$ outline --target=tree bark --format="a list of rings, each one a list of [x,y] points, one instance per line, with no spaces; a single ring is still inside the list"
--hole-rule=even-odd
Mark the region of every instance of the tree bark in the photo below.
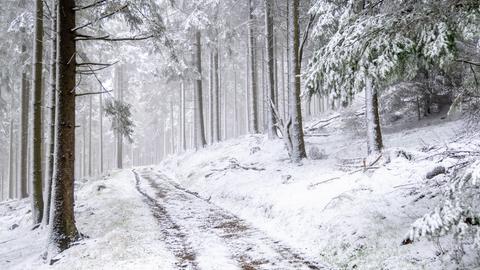
[[[34,45],[33,85],[34,87],[33,114],[33,133],[32,140],[33,153],[32,188],[32,211],[33,223],[38,224],[42,222],[44,204],[43,206],[42,161],[42,92],[43,52],[43,37],[44,33],[43,26],[43,0],[36,0],[36,7]]]
[[[195,53],[195,62],[199,78],[196,79],[195,86],[195,92],[196,100],[195,98],[196,106],[196,112],[195,116],[196,118],[197,128],[196,133],[197,139],[201,147],[204,147],[206,144],[205,133],[203,112],[202,77],[202,62],[201,32],[196,30],[195,37],[196,40],[195,45],[196,48]]]
[[[92,95],[90,95],[89,98],[89,119],[88,128],[89,132],[88,137],[88,175],[89,177],[92,176],[92,155],[93,157],[92,148]]]
[[[209,60],[209,105],[209,125],[210,129],[209,130],[210,136],[209,140],[210,144],[211,144],[216,141],[214,139],[215,128],[214,103],[214,56],[213,50],[211,50]]]
[[[17,163],[15,157],[16,149],[14,146],[14,98],[13,91],[11,91],[10,117],[11,117],[10,121],[9,140],[9,159],[8,190],[8,198],[13,200],[15,195],[15,191],[14,187],[16,182],[16,172],[15,168]],[[9,81],[7,78],[7,86],[8,88]]]
[[[117,169],[122,169],[123,167],[123,135],[119,132],[117,130],[116,135],[116,165]],[[119,96],[115,97],[120,101],[123,101],[123,93],[124,89],[123,88],[124,86],[123,81],[124,77],[123,66],[119,66],[116,70],[116,87],[117,95]]]
[[[57,83],[58,91],[56,123],[57,123],[55,160],[55,165],[52,200],[52,204],[49,231],[49,259],[70,246],[72,242],[78,239],[79,235],[75,224],[74,211],[74,168],[75,138],[75,96],[76,78],[75,74],[76,66],[76,49],[74,32],[71,30],[75,28],[75,14],[74,10],[75,4],[75,0],[59,0],[57,8],[58,31],[57,54]]]
[[[213,60],[214,66],[214,87],[215,85],[213,97],[214,101],[214,131],[214,137],[213,141],[216,142],[220,141],[221,138],[220,133],[221,129],[220,122],[220,100],[219,96],[220,92],[219,81],[219,61],[218,48],[215,48]]]
[[[292,122],[291,132],[292,148],[291,158],[295,162],[299,162],[301,159],[306,158],[306,155],[302,122],[301,103],[300,92],[300,70],[299,47],[299,0],[291,0],[289,3],[289,23],[290,50],[289,60],[291,69],[290,74],[290,90],[291,104],[290,115]]]
[[[52,21],[51,25],[52,29],[51,42],[51,57],[50,70],[51,74],[50,81],[50,121],[49,138],[50,138],[48,154],[47,176],[45,180],[46,182],[44,194],[44,214],[43,221],[45,224],[49,224],[51,202],[52,188],[52,183],[54,168],[55,135],[55,131],[56,125],[55,121],[56,115],[56,97],[57,93],[56,80],[56,75],[57,70],[56,66],[57,48],[57,35],[56,6],[57,8],[56,0],[52,0]]]
[[[268,135],[269,139],[273,139],[277,138],[275,127],[276,123],[272,106],[277,107],[277,101],[275,97],[275,87],[274,48],[273,23],[273,16],[272,12],[273,4],[273,0],[264,0],[265,10],[265,30],[266,42],[267,72],[267,104],[273,104],[271,106],[267,106],[268,110]]]
[[[181,128],[180,133],[181,149],[184,151],[186,151],[186,137],[185,112],[186,114],[185,105],[185,87],[184,82],[182,79],[181,86]]]
[[[371,154],[380,153],[383,147],[383,145],[381,129],[379,113],[378,94],[376,89],[373,85],[372,79],[367,78],[365,88],[366,113],[367,129],[367,150],[369,155]]]
[[[28,183],[28,134],[29,104],[30,93],[29,92],[29,85],[26,70],[22,71],[21,86],[21,107],[20,146],[20,198],[24,198],[28,197],[27,185]],[[22,54],[25,55],[26,53],[26,46],[24,43],[22,46]]]
[[[103,140],[103,94],[100,94],[99,97],[99,139],[100,143],[99,148],[100,155],[99,159],[100,167],[100,174],[103,174],[104,168],[104,159]],[[101,91],[103,90],[101,89],[100,89]]]
[[[256,38],[254,34],[254,18],[253,16],[254,8],[252,4],[252,0],[248,0],[249,10],[248,35],[248,44],[250,63],[250,75],[251,73],[250,82],[250,95],[251,97],[250,108],[251,118],[250,116],[251,125],[250,123],[251,128],[250,132],[255,133],[259,133],[258,122],[258,97],[257,73],[256,62]]]

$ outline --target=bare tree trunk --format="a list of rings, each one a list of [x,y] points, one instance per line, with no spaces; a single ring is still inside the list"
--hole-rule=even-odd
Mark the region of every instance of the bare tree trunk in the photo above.
[[[282,49],[281,58],[281,69],[282,87],[282,101],[283,117],[285,118],[287,117],[286,110],[286,105],[285,107],[286,102],[285,95],[286,91],[285,82],[285,51],[286,50]]]
[[[58,77],[57,81],[58,93],[56,122],[57,124],[54,179],[53,184],[52,205],[50,219],[48,247],[49,260],[58,253],[68,248],[72,242],[78,239],[79,235],[75,224],[74,211],[74,164],[75,142],[75,96],[76,78],[75,74],[76,66],[76,56],[75,36],[73,30],[75,27],[75,14],[74,10],[75,4],[75,0],[59,0],[58,4],[57,21],[58,19],[57,68],[57,73]]]
[[[245,80],[245,132],[247,135],[250,131],[250,122],[251,124],[250,117],[250,97],[249,84],[250,86],[249,79],[250,81],[249,74],[249,67],[250,69],[249,60],[249,50],[247,45],[245,57],[246,61]]]
[[[22,73],[21,86],[21,114],[20,141],[21,139],[20,146],[20,198],[24,198],[28,197],[27,185],[28,181],[28,134],[29,104],[29,96],[30,98],[29,90],[29,86],[26,72],[25,69]],[[22,47],[22,54],[26,54],[26,46],[25,43]]]
[[[197,129],[197,134],[199,143],[203,148],[206,144],[205,134],[204,121],[203,112],[202,77],[202,54],[201,49],[202,51],[201,44],[201,31],[196,31],[195,37],[196,41],[195,48],[196,46],[195,55],[195,60],[196,67],[200,77],[196,81],[195,88],[195,92],[196,100],[195,98],[196,106],[196,121],[198,124]]]
[[[215,138],[215,125],[214,104],[214,71],[214,54],[213,50],[211,50],[209,60],[209,109],[209,113],[210,139],[210,143],[211,145],[215,141],[214,136]]]
[[[251,123],[251,133],[259,133],[258,122],[258,97],[257,99],[258,93],[257,77],[256,58],[256,38],[254,34],[254,18],[253,16],[254,8],[252,4],[252,0],[248,0],[249,10],[248,36],[249,43],[248,44],[249,51],[250,65],[250,71],[251,75],[250,82],[250,89],[251,101],[250,105],[251,111],[250,110],[251,115],[250,119]]]
[[[116,132],[116,166],[119,170],[123,168],[123,136],[120,132]],[[123,101],[123,94],[124,88],[123,90],[124,85],[123,83],[124,77],[123,66],[119,66],[116,71],[116,76],[115,81],[116,79],[116,90],[118,95],[117,99],[120,101]]]
[[[9,181],[8,188],[8,198],[13,200],[15,195],[15,191],[14,187],[16,182],[16,177],[15,168],[17,163],[16,161],[15,154],[17,150],[14,146],[14,98],[13,91],[11,91],[11,100],[10,115],[11,119],[10,119],[9,142],[9,172],[8,177]],[[7,78],[7,83],[8,85],[9,81]]]
[[[183,80],[182,79],[181,86],[181,130],[180,134],[181,134],[180,138],[181,144],[181,148],[184,152],[186,149],[186,127],[185,122],[186,118],[185,113],[186,113],[185,106],[185,84]]]
[[[100,143],[99,148],[100,155],[99,159],[100,167],[100,174],[103,174],[104,168],[104,159],[103,140],[103,94],[100,94],[99,97],[99,138]],[[103,91],[102,88],[101,91]]]
[[[237,73],[235,65],[234,68],[234,103],[233,101],[234,109],[233,108],[234,115],[234,119],[233,132],[233,136],[234,138],[238,136],[238,125],[237,106]]]
[[[290,86],[292,105],[290,114],[292,122],[291,132],[292,150],[291,157],[293,161],[297,162],[306,157],[305,145],[304,141],[302,121],[300,89],[300,70],[299,47],[299,0],[289,1],[289,18],[290,54],[289,61],[292,68],[290,75],[291,86]]]
[[[38,224],[42,222],[44,204],[43,206],[42,161],[42,89],[43,83],[42,79],[43,65],[43,37],[44,33],[43,26],[43,0],[36,0],[35,32],[34,51],[33,80],[34,91],[33,110],[33,140],[32,145],[33,149],[32,188],[32,215],[34,224]]]
[[[273,4],[273,0],[264,0],[265,10],[265,27],[267,62],[267,104],[273,103],[271,106],[267,106],[268,110],[268,136],[271,140],[277,137],[275,127],[276,123],[272,107],[278,108],[277,101],[275,97],[275,85],[274,46],[273,23],[273,16],[272,12]]]
[[[50,213],[52,192],[52,183],[54,168],[55,135],[56,123],[55,124],[56,112],[56,101],[57,89],[56,85],[57,73],[56,61],[57,53],[57,35],[56,31],[57,27],[56,14],[56,9],[57,7],[56,0],[52,0],[52,20],[51,25],[52,29],[51,40],[51,52],[50,75],[51,73],[50,82],[50,125],[49,136],[50,138],[48,154],[48,164],[46,180],[46,185],[44,193],[44,213],[43,220],[44,224],[49,224]]]
[[[378,93],[374,87],[371,79],[367,78],[366,82],[365,91],[366,112],[367,130],[367,144],[368,154],[380,153],[383,147],[381,128],[380,121],[378,103]]]
[[[215,86],[213,98],[214,98],[214,129],[215,129],[213,142],[218,142],[221,138],[220,133],[221,129],[220,122],[220,100],[219,96],[220,94],[219,65],[219,61],[218,48],[215,48],[213,60],[214,66],[214,84]]]
[[[88,176],[92,176],[92,133],[92,95],[90,95],[89,98],[89,121],[88,125],[89,125],[88,131],[89,129],[88,140]]]
[[[170,105],[170,120],[171,128],[170,126],[171,132],[171,153],[174,154],[175,152],[175,144],[174,119],[174,110],[173,108],[174,98],[175,97],[171,96]],[[173,96],[173,93],[172,94]]]

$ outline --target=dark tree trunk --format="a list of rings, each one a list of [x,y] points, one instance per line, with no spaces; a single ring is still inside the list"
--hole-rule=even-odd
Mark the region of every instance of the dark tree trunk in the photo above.
[[[292,122],[291,132],[292,150],[291,157],[293,161],[297,162],[306,157],[305,145],[304,141],[302,120],[300,90],[300,70],[299,47],[299,0],[291,0],[289,3],[289,19],[290,53],[289,60],[291,69],[290,72],[290,84],[291,82],[290,90],[291,104],[290,115]]]
[[[380,153],[383,147],[383,145],[381,129],[379,113],[378,94],[374,87],[371,79],[367,79],[365,88],[366,98],[366,110],[367,132],[367,142],[368,154],[376,153]]]
[[[74,10],[75,4],[75,0],[59,0],[58,5],[57,18],[58,22],[57,63],[57,85],[58,89],[57,110],[57,124],[54,179],[53,184],[52,204],[49,230],[49,257],[55,256],[57,252],[61,252],[69,247],[73,241],[77,240],[79,236],[75,223],[74,212],[74,173],[75,141],[75,96],[76,78],[75,74],[76,64],[76,53],[75,36],[72,30],[75,28],[75,14]]]

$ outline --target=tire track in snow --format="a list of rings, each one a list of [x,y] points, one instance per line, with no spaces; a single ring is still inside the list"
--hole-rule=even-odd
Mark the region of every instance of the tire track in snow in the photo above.
[[[199,269],[196,259],[196,253],[187,242],[186,235],[182,232],[180,228],[169,215],[165,208],[157,202],[158,201],[150,196],[140,188],[140,177],[137,172],[133,170],[135,177],[135,186],[137,190],[144,198],[144,200],[151,210],[153,215],[161,227],[162,240],[166,243],[168,248],[174,253],[178,261],[176,264],[180,269],[190,269],[195,270]]]
[[[161,173],[156,173],[145,170],[141,172],[141,178],[147,180],[149,185],[154,189],[157,196],[162,202],[162,207],[167,215],[170,213],[170,219],[174,219],[173,223],[181,223],[189,220],[191,222],[182,227],[182,234],[187,238],[192,237],[195,232],[190,230],[191,224],[196,224],[203,234],[209,236],[222,239],[223,243],[229,251],[232,259],[236,261],[242,270],[277,269],[328,269],[326,266],[320,263],[305,259],[301,254],[282,244],[269,238],[262,232],[252,227],[243,220],[223,209],[198,196],[198,194],[187,190],[171,180],[165,175]],[[157,205],[159,204],[155,199],[151,198]]]

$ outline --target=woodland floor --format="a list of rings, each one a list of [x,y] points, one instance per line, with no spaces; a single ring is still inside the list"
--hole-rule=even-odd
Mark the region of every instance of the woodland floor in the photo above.
[[[253,227],[244,220],[200,197],[195,193],[186,190],[159,171],[145,169],[134,172],[136,179],[136,188],[144,197],[158,223],[164,241],[169,249],[174,253],[177,260],[176,265],[181,268],[190,269],[234,269],[239,266],[243,270],[266,269],[328,269],[324,264],[307,259],[305,257],[284,244],[270,238],[263,232]],[[149,188],[145,188],[148,184]]]

